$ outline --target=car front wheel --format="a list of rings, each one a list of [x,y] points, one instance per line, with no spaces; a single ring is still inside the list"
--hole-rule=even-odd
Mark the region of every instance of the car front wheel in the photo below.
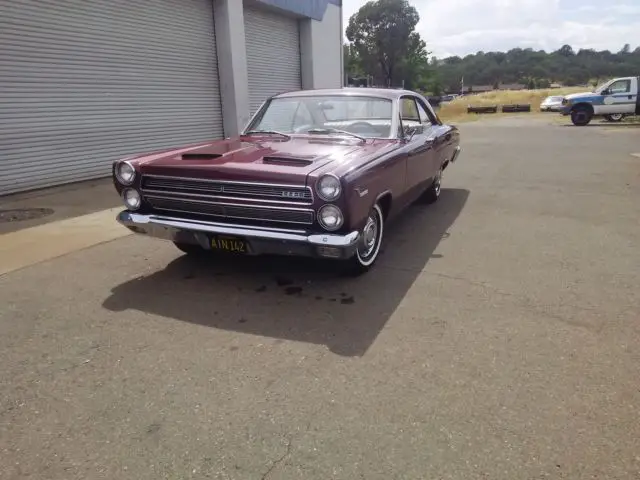
[[[593,112],[586,107],[582,106],[579,106],[574,108],[571,112],[571,119],[573,124],[577,126],[585,126],[590,123],[593,116]]]
[[[382,242],[384,229],[384,216],[381,207],[376,203],[371,210],[366,220],[355,254],[348,262],[347,274],[358,275],[367,272],[377,260]]]

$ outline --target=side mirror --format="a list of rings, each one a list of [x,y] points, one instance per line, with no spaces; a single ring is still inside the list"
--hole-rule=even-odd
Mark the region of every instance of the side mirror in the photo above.
[[[611,91],[610,93],[609,89],[604,89],[603,91],[602,89],[601,95],[610,95]]]
[[[409,141],[417,134],[421,134],[424,133],[424,126],[422,125],[417,125],[415,126],[411,126],[405,127],[404,135],[406,140]]]

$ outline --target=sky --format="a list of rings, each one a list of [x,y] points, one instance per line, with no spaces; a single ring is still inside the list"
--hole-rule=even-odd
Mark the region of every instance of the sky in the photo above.
[[[576,51],[580,48],[607,49],[617,53],[627,42],[634,49],[640,45],[640,0],[412,0],[408,0],[419,12],[420,18],[417,30],[427,45],[427,50],[439,58],[455,55],[462,56],[479,51],[505,51],[516,47],[550,51],[556,50],[565,44],[571,45]],[[348,23],[349,17],[365,4],[365,0],[343,0],[344,28]]]

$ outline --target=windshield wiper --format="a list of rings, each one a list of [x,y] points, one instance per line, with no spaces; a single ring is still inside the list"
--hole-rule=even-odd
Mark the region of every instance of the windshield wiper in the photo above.
[[[292,138],[291,137],[290,135],[277,131],[273,130],[250,130],[245,133],[245,135],[259,134],[278,135],[282,136],[288,139]]]
[[[366,142],[366,138],[363,137],[348,131],[332,128],[318,128],[314,129],[307,130],[307,133],[316,134],[329,134],[333,133],[342,134],[354,137],[359,139],[363,142]]]

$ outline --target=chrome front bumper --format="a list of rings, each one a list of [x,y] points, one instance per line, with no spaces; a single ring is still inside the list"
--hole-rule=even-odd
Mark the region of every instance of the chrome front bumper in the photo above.
[[[461,151],[461,147],[460,146],[456,146],[454,153],[450,161],[452,163],[454,163],[457,159]]]
[[[345,259],[354,256],[360,236],[356,230],[344,235],[310,233],[304,230],[296,230],[221,223],[157,215],[140,214],[124,210],[117,215],[117,221],[135,233],[170,241],[198,245],[205,249],[211,250],[211,240],[213,236],[224,236],[241,238],[249,244],[249,254],[255,255],[264,254],[293,255]]]

